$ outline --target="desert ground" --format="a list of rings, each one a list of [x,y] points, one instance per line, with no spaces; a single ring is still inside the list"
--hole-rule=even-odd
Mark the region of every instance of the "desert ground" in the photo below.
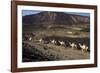
[[[22,40],[23,44],[22,42],[22,50],[23,50],[22,54],[23,56],[22,61],[25,62],[29,62],[46,61],[50,61],[67,60],[72,60],[89,59],[90,57],[90,36],[89,32],[90,29],[88,25],[83,25],[85,26],[79,25],[71,25],[73,26],[65,25],[41,25],[43,26],[39,25],[23,25],[23,29]],[[88,48],[88,50],[87,51],[83,51],[81,47],[80,49],[79,43],[82,44],[86,45]],[[76,44],[77,47],[72,48],[69,43],[73,43]],[[59,43],[59,41],[63,41],[64,43],[63,45]],[[53,39],[55,42],[56,43],[52,43]]]

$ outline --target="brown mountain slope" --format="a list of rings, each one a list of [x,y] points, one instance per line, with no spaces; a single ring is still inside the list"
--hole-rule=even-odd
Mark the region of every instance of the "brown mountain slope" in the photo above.
[[[90,22],[90,18],[87,16],[78,15],[65,13],[63,12],[52,12],[44,11],[42,12],[41,12],[37,14],[28,15],[24,16],[23,17],[22,22],[23,20],[23,24],[44,24],[48,25],[52,24],[57,25],[61,24],[64,25],[70,25],[83,24],[89,24]]]

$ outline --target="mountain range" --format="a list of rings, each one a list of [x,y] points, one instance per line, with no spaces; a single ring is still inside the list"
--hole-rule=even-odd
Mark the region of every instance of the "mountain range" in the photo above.
[[[61,12],[54,12],[45,11],[35,14],[27,15],[22,17],[22,21],[24,25],[36,25],[34,24],[39,25],[41,24],[42,26],[42,24],[51,25],[51,24],[56,25],[71,25],[84,24],[89,24],[90,22],[90,17],[88,16],[79,15],[67,13]]]

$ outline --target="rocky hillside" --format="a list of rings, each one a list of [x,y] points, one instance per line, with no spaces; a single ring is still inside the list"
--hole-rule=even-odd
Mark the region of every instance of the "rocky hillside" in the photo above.
[[[51,25],[49,24],[58,25],[60,24],[65,25],[70,25],[83,24],[89,24],[90,22],[90,18],[87,16],[78,15],[65,13],[63,12],[52,12],[45,11],[41,12],[37,14],[35,14],[23,16],[23,20],[22,18],[23,24],[29,25],[27,24],[42,24]]]

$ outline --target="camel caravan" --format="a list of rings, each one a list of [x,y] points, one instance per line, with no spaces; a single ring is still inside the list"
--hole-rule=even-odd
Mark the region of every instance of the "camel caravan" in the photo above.
[[[53,40],[49,39],[51,40],[44,40],[43,38],[39,38],[41,39],[38,39],[38,43],[46,44],[50,44],[49,43],[53,45],[60,46],[62,46],[66,48],[69,47],[74,50],[77,49],[82,51],[82,53],[85,53],[89,51],[90,50],[88,46],[82,43],[77,43],[77,44],[73,42],[66,42],[59,40],[51,39]],[[32,37],[34,36],[31,32],[30,36],[29,34],[23,36],[25,36],[24,39],[25,40],[32,41]]]
[[[73,42],[69,42],[67,43],[63,41],[55,40],[53,39],[49,41],[48,42],[49,43],[45,43],[46,41],[41,38],[39,39],[39,43],[47,44],[50,43],[57,46],[69,47],[74,50],[77,49],[82,51],[82,53],[85,53],[89,51],[88,45],[87,47],[86,45],[81,43],[77,43],[77,44]]]

